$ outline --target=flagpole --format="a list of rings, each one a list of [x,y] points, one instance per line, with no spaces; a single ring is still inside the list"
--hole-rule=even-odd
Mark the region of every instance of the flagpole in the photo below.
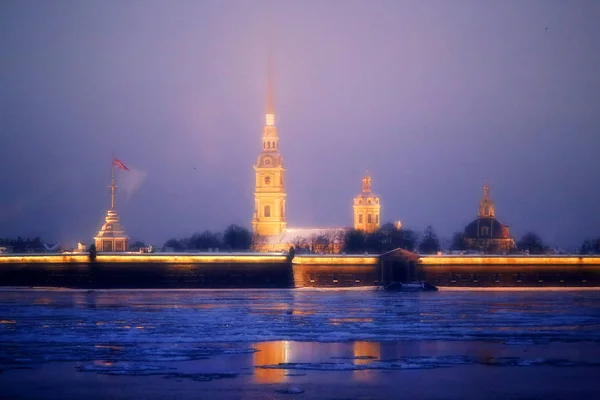
[[[112,170],[111,187],[111,210],[114,210],[115,202],[115,170],[114,161],[113,159],[111,170]]]

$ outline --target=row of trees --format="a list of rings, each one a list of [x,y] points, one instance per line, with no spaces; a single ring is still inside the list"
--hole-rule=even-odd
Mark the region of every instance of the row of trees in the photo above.
[[[516,251],[521,252],[525,251],[531,254],[545,254],[551,251],[551,247],[545,244],[544,243],[540,236],[532,232],[527,232],[520,240],[515,243],[517,247]],[[452,241],[450,246],[450,250],[455,251],[481,251],[485,253],[498,253],[501,249],[497,247],[492,243],[481,244],[476,247],[469,244],[466,239],[464,233],[458,232],[453,235]],[[586,246],[587,243],[593,243],[593,241],[586,241],[581,249],[581,253],[600,253],[600,238],[596,241],[598,245],[595,252],[593,246],[589,247]]]
[[[583,254],[600,254],[600,236],[599,238],[593,239],[589,239],[585,240],[580,249],[580,253]]]
[[[397,229],[393,224],[389,223],[382,226],[379,230],[369,234],[356,230],[336,230],[324,231],[320,234],[313,234],[308,237],[298,236],[292,240],[291,246],[296,253],[317,253],[332,254],[342,251],[349,254],[370,253],[383,253],[399,248],[411,251],[417,251],[422,254],[434,254],[443,249],[439,239],[432,226],[427,226],[422,236],[410,229]],[[223,233],[206,231],[181,239],[170,239],[164,244],[164,248],[171,248],[176,251],[195,250],[222,249],[228,251],[243,251],[259,247],[265,243],[266,238],[254,235],[246,229],[237,225],[230,225]],[[528,232],[516,243],[518,252],[526,251],[530,254],[545,254],[552,250],[536,233]],[[454,251],[481,251],[485,253],[496,253],[502,250],[489,245],[485,248],[469,246],[463,232],[458,232],[453,235],[449,250]],[[580,254],[600,254],[600,238],[585,240],[580,249]],[[145,245],[141,242],[136,242],[131,247],[136,250]]]
[[[205,251],[211,249],[221,249],[227,251],[243,251],[248,250],[258,244],[259,240],[263,240],[256,235],[254,235],[248,230],[232,223],[224,232],[217,232],[205,231],[201,233],[196,233],[189,237],[180,239],[168,239],[165,243],[162,249],[169,248],[175,251],[196,250]]]
[[[24,238],[20,237],[14,238],[0,238],[0,246],[11,247],[15,253],[36,252],[45,251],[41,238],[37,237],[33,238]]]
[[[343,251],[350,254],[367,252],[372,253],[383,253],[398,248],[402,248],[410,251],[414,251],[418,240],[418,236],[414,231],[406,229],[397,229],[393,224],[389,223],[384,225],[378,230],[369,234],[356,230],[350,230],[346,232],[343,241]]]

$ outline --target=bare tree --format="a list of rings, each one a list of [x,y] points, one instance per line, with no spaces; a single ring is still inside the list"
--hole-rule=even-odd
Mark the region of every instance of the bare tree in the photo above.
[[[308,242],[309,250],[311,253],[315,253],[317,252],[317,248],[319,237],[315,232],[308,237]]]
[[[266,236],[262,236],[256,233],[253,233],[252,236],[251,244],[251,248],[255,251],[264,251],[268,242],[268,238]]]
[[[301,252],[303,251],[309,246],[308,242],[304,237],[300,236],[297,236],[292,240],[291,245],[295,248],[296,252]]]

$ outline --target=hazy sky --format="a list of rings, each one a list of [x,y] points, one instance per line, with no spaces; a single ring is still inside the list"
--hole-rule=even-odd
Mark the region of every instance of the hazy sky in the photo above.
[[[121,173],[117,207],[129,236],[161,246],[166,239],[208,229],[220,231],[232,222],[249,227],[253,209],[254,165],[259,153],[266,101],[267,39],[271,31],[276,67],[276,114],[281,150],[287,171],[289,227],[348,226],[352,223],[352,198],[360,189],[360,179],[367,168],[372,174],[373,190],[381,196],[383,221],[401,220],[406,227],[421,231],[431,223],[442,237],[449,237],[476,217],[484,179],[489,179],[498,218],[510,226],[517,239],[528,230],[536,231],[549,245],[579,245],[584,238],[600,234],[600,1],[501,0],[451,1],[260,1],[256,0],[174,1],[43,1],[0,1],[0,183],[0,236],[39,235],[48,241],[91,241],[109,205],[110,164],[112,152],[133,170]]]

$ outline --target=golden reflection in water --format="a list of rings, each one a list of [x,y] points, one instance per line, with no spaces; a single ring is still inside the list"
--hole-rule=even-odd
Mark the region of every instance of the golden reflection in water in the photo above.
[[[33,302],[33,304],[38,305],[50,305],[52,301],[51,300],[50,298],[46,297],[40,297],[42,298],[35,299]]]
[[[380,343],[376,342],[356,341],[353,345],[354,365],[364,365],[381,358],[381,348]],[[376,371],[372,370],[355,370],[353,373],[353,377],[358,381],[368,382],[373,381],[376,377]]]
[[[257,351],[253,354],[254,374],[254,378],[256,382],[261,384],[282,383],[287,381],[286,370],[280,369],[257,368],[255,367],[270,365],[275,365],[288,362],[290,351],[290,343],[287,341],[272,341],[253,344],[251,347]]]
[[[373,322],[373,318],[355,317],[342,317],[338,318],[329,318],[329,322],[333,325],[339,325],[343,323],[366,323]]]

